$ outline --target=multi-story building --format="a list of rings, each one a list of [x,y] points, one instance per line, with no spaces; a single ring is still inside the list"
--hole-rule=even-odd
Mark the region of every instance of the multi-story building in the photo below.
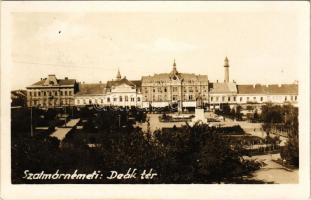
[[[209,82],[207,75],[199,75],[188,73],[179,73],[174,59],[173,68],[170,73],[163,73],[146,76],[142,76],[141,80],[129,80],[125,77],[122,78],[119,69],[116,78],[104,84],[100,83],[90,84],[78,83],[73,79],[58,79],[53,75],[49,75],[48,78],[42,79],[36,83],[27,87],[27,106],[53,107],[75,105],[79,106],[92,105],[131,107],[131,106],[146,108],[151,107],[163,107],[171,105],[178,106],[179,110],[201,106],[208,109],[217,109],[221,107],[221,104],[228,104],[232,107],[241,104],[258,104],[270,102],[280,104],[289,103],[297,105],[298,99],[298,83],[277,85],[263,85],[259,84],[251,85],[240,85],[233,81],[231,82],[229,78],[229,61],[226,56],[224,63],[224,82]]]
[[[122,79],[120,74],[119,69],[115,80],[109,81],[107,82],[106,89],[106,94],[107,104],[113,106],[130,107],[134,106],[137,107],[141,107],[142,105],[141,83],[141,81],[139,80],[129,80],[124,76]]]
[[[142,76],[142,87],[143,107],[149,107],[150,105],[154,107],[163,107],[167,106],[171,104],[178,103],[179,108],[196,107],[197,102],[196,101],[199,96],[202,99],[204,103],[208,103],[208,75],[198,75],[187,73],[182,73],[178,72],[176,67],[176,63],[174,60],[172,72],[168,73],[155,74],[152,76]]]
[[[78,85],[75,79],[69,79],[66,77],[63,79],[57,79],[55,75],[48,75],[48,78],[41,78],[41,80],[35,83],[30,86],[26,87],[27,91],[27,106],[32,107],[34,106],[39,107],[49,108],[53,107],[74,106],[74,96],[78,89]]]
[[[88,105],[92,105],[97,104],[95,105],[110,106],[130,107],[134,106],[137,107],[141,107],[142,103],[141,86],[141,80],[129,80],[125,77],[121,78],[121,73],[120,75],[119,69],[117,74],[116,79],[109,81],[105,84],[100,83],[98,84],[80,84],[79,91],[75,97],[75,105],[80,106]]]
[[[239,85],[234,82],[230,82],[229,77],[229,61],[226,56],[224,67],[224,82],[219,83],[219,82],[209,84],[209,105],[210,109],[219,109],[222,104],[229,104],[231,108],[236,105],[247,104],[255,104],[268,103],[268,102],[280,104],[289,103],[296,105],[297,104],[298,88],[298,83],[291,84],[273,85],[263,85],[259,84],[251,85]]]

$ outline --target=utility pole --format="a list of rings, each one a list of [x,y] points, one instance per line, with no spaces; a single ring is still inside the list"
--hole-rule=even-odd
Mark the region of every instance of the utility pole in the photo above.
[[[120,127],[120,122],[121,114],[118,115],[119,121],[119,129]]]
[[[32,116],[33,112],[32,114],[32,104],[30,110],[31,108],[30,112],[31,110],[30,114],[31,122],[31,128],[30,126],[31,130],[31,137],[33,137],[33,129]]]

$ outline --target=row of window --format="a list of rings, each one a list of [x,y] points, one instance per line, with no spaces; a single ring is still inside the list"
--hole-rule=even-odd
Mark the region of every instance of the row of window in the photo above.
[[[58,95],[63,96],[70,96],[72,95],[72,91],[68,91],[67,90],[63,91],[29,91],[29,96],[37,97],[38,95],[38,97],[43,96],[60,96]]]
[[[63,99],[59,101],[57,100],[49,100],[51,101],[47,100],[40,101],[36,100],[30,101],[30,104],[33,106],[53,106],[68,105],[72,104],[70,100],[68,99]]]
[[[133,97],[124,96],[124,99],[123,96],[119,96],[118,98],[116,97],[112,97],[114,98],[107,97],[107,101],[108,103],[112,101],[115,102],[124,102],[122,101],[127,102],[135,102],[135,98]],[[94,99],[94,103],[97,104],[103,104],[104,102],[104,100],[102,99]],[[93,103],[92,100],[91,100],[84,99],[82,100],[83,104],[91,104]],[[77,104],[80,104],[80,99],[77,99]],[[140,101],[140,97],[137,97],[137,101],[139,102]]]
[[[159,96],[153,95],[152,98],[153,101],[166,101],[168,100],[167,95],[161,96],[163,95],[157,95]],[[183,95],[183,100],[186,101],[192,101],[196,100],[195,95]],[[179,95],[172,95],[172,100],[174,101],[179,100]],[[148,99],[147,95],[143,96],[145,97],[146,101],[148,101]],[[205,99],[205,95],[203,95],[203,99]]]
[[[199,92],[199,87],[188,87],[188,92]],[[166,87],[162,88],[163,87],[158,87],[157,90],[157,92],[163,93],[161,92],[166,92],[168,91]],[[178,87],[172,87],[172,92],[178,92]],[[146,87],[145,89],[145,93],[148,93],[148,89]],[[187,93],[187,89],[186,87],[183,88],[185,93],[186,91]],[[156,92],[156,88],[152,88],[154,89],[151,91]],[[202,85],[202,89],[205,89],[204,85],[203,87]],[[206,92],[206,90],[203,91]]]
[[[230,102],[231,101],[235,102],[236,101],[236,97],[235,96],[231,97],[227,97],[221,96],[223,97],[210,97],[210,101],[213,102],[213,101],[217,102],[221,99],[222,102],[226,101]],[[263,100],[264,102],[264,97],[251,97],[253,98],[249,97],[243,98],[244,97],[239,97],[239,101],[242,102],[245,100],[248,101],[257,101],[257,100],[262,102]],[[290,96],[290,98],[287,97],[289,96],[284,96],[284,98],[283,98],[279,96],[277,99],[281,100],[284,99],[286,101],[295,101],[293,100],[297,101],[297,96]],[[276,100],[276,97],[273,97],[274,100]]]

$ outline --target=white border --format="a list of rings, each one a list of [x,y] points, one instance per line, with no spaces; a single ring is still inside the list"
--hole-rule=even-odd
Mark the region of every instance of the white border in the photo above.
[[[204,2],[90,2],[69,2],[2,2],[1,9],[1,111],[1,187],[1,198],[8,199],[99,199],[105,198],[110,199],[213,199],[305,199],[309,197],[310,179],[309,161],[310,117],[310,93],[309,80],[310,70],[309,66],[310,62],[310,19],[309,2]],[[241,11],[256,12],[277,11],[278,9],[301,10],[299,22],[305,27],[305,30],[301,30],[300,35],[302,39],[300,56],[305,62],[305,66],[297,66],[299,73],[299,103],[300,143],[300,159],[299,184],[269,185],[175,185],[93,185],[89,184],[81,185],[66,185],[62,184],[44,185],[12,185],[10,182],[10,122],[10,81],[19,77],[10,73],[12,65],[10,59],[10,50],[11,46],[10,33],[11,12],[102,12],[106,11],[121,12],[182,12],[198,12],[202,11],[217,12],[237,12]]]

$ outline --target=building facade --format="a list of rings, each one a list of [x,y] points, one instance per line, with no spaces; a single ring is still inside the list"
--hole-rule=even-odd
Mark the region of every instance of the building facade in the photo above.
[[[95,105],[93,104],[100,105],[105,105],[106,101],[105,94],[106,88],[106,84],[98,83],[87,84],[83,83],[79,83],[79,91],[75,96],[75,104],[76,106]]]
[[[229,72],[229,61],[227,56],[224,61],[224,82],[210,82],[207,75],[199,75],[191,73],[180,73],[174,60],[173,67],[170,73],[163,73],[146,76],[142,76],[141,80],[128,80],[125,76],[122,78],[119,69],[116,78],[104,83],[93,83],[91,84],[77,83],[75,79],[57,79],[55,75],[51,75],[27,87],[27,106],[50,107],[97,105],[109,106],[132,107],[132,106],[144,108],[155,107],[178,106],[180,111],[184,109],[200,107],[202,106],[206,109],[219,109],[222,104],[228,104],[232,107],[237,105],[270,103],[283,104],[290,103],[294,105],[298,104],[298,82],[292,84],[268,85],[255,84],[239,85],[234,81],[230,81]]]
[[[207,75],[198,75],[187,73],[182,73],[178,72],[175,61],[174,60],[172,72],[168,73],[155,74],[152,76],[142,76],[142,94],[143,102],[142,106],[146,108],[150,106],[157,107],[164,107],[176,103],[182,108],[192,107],[196,107],[196,101],[198,97],[202,98],[203,102],[208,103],[208,79]]]
[[[74,98],[75,94],[78,90],[78,86],[75,79],[69,79],[66,77],[63,79],[57,79],[55,75],[48,75],[48,78],[43,78],[39,81],[35,83],[30,86],[26,87],[27,91],[27,107],[39,107],[48,108],[68,106],[74,106]]]
[[[142,105],[141,84],[141,80],[129,80],[125,77],[122,78],[119,69],[117,75],[114,80],[109,81],[105,84],[100,83],[98,84],[79,84],[80,88],[78,92],[75,97],[75,105],[79,106],[92,105],[110,106],[127,107],[141,107]]]

